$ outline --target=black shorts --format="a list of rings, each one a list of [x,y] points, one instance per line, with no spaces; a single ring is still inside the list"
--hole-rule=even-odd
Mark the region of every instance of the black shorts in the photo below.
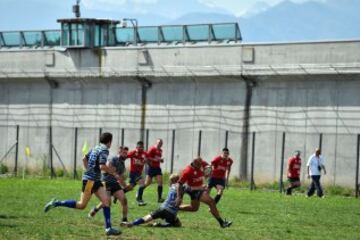
[[[190,190],[187,188],[185,188],[185,193],[186,193],[190,196],[191,200],[197,200],[199,201],[204,191],[205,190],[191,190],[190,188]]]
[[[153,219],[157,219],[159,218],[164,220],[168,223],[175,226],[177,224],[178,220],[176,214],[172,213],[169,211],[168,210],[159,208],[150,214],[152,218]]]
[[[152,178],[153,177],[160,175],[162,175],[162,172],[161,168],[155,168],[149,167],[147,171],[147,175]]]
[[[225,187],[225,179],[211,178],[210,178],[208,183],[208,187],[210,188],[215,187],[218,185]]]
[[[124,190],[123,189],[119,183],[108,182],[108,183],[105,182],[104,184],[106,188],[107,191],[111,193],[111,195],[112,195],[118,191],[120,190]]]
[[[299,177],[295,178],[290,178],[289,176],[288,180],[290,183],[299,182],[300,180],[300,178]]]
[[[87,193],[93,194],[94,193],[101,187],[103,187],[103,185],[101,181],[84,180],[83,179],[82,188],[82,192]]]

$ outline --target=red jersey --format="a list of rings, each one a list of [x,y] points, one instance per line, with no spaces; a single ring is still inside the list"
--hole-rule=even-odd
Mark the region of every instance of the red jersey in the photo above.
[[[211,176],[213,178],[220,179],[224,179],[226,176],[226,171],[230,169],[233,163],[233,160],[230,158],[227,159],[223,158],[221,155],[216,157],[212,160],[211,164],[213,168],[213,170]]]
[[[187,166],[186,166],[181,175],[180,180],[179,178],[179,183],[183,184],[187,183],[190,187],[199,187],[203,185],[204,173],[202,169],[203,168],[197,169],[195,169],[191,164]]]
[[[144,151],[139,152],[138,149],[134,149],[129,152],[127,157],[130,158],[130,172],[133,172],[142,173],[144,167],[146,155],[146,152]]]
[[[156,158],[161,159],[162,155],[162,149],[159,149],[155,146],[153,146],[148,149],[147,154],[148,158]],[[151,168],[160,168],[160,161],[154,161],[149,159],[149,164]]]
[[[291,178],[299,178],[300,176],[301,162],[301,158],[293,157],[292,157],[288,159],[288,169],[289,169],[288,173],[288,177]]]

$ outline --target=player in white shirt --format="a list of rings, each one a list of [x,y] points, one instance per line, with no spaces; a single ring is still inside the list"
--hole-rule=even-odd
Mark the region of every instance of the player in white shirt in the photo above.
[[[308,178],[311,178],[312,180],[307,193],[307,196],[310,197],[315,193],[315,189],[317,192],[317,196],[319,197],[323,197],[323,191],[320,183],[321,171],[322,169],[325,175],[326,173],[326,169],[324,163],[324,158],[321,154],[321,149],[317,148],[314,154],[310,156],[306,166],[307,166],[307,170]]]

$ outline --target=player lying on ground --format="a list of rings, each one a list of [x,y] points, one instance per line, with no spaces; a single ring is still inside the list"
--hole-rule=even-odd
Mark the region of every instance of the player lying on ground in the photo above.
[[[83,176],[82,191],[80,201],[71,200],[59,201],[54,199],[45,205],[44,212],[46,213],[51,209],[57,207],[65,207],[79,209],[85,209],[87,205],[90,200],[93,193],[95,194],[102,203],[104,205],[103,210],[105,221],[105,231],[107,235],[118,235],[122,232],[118,230],[111,227],[111,213],[109,205],[110,199],[107,193],[100,180],[101,176],[101,171],[103,171],[113,175],[118,181],[121,177],[113,170],[106,165],[107,158],[109,154],[109,149],[111,145],[112,141],[112,133],[103,133],[100,138],[100,144],[90,151],[88,160],[85,156],[83,160],[86,171]]]
[[[105,185],[107,191],[109,195],[114,197],[114,198],[119,200],[122,207],[122,222],[127,222],[128,207],[127,203],[127,199],[125,193],[126,193],[125,189],[126,185],[124,180],[125,166],[125,161],[127,157],[128,149],[129,148],[121,146],[119,148],[118,155],[111,158],[111,160],[108,160],[106,164],[109,168],[113,169],[120,177],[120,180],[118,180],[112,175],[106,172],[102,173],[102,180]],[[89,212],[88,216],[93,218],[96,214],[104,205],[101,202]]]
[[[161,204],[160,208],[149,214],[141,218],[137,219],[131,223],[125,223],[122,225],[130,227],[146,223],[159,218],[165,220],[165,223],[156,223],[152,226],[163,227],[180,227],[181,223],[177,216],[178,208],[174,205],[176,205],[175,201],[177,197],[177,191],[176,187],[179,176],[176,174],[172,174],[169,179],[170,181],[170,185],[169,192],[165,201]]]
[[[222,219],[219,213],[214,200],[210,197],[206,186],[203,185],[204,179],[204,166],[205,164],[201,157],[198,157],[193,160],[191,164],[185,167],[178,182],[177,189],[177,193],[176,206],[179,206],[179,210],[195,212],[199,210],[200,202],[206,203],[210,208],[210,212],[216,219],[219,223],[222,228],[229,227],[232,223],[231,221],[227,221]],[[190,195],[191,201],[191,205],[180,205],[182,201],[184,192]],[[188,184],[184,190],[183,184]]]
[[[225,186],[228,186],[228,182],[233,161],[229,156],[229,152],[228,148],[223,148],[222,153],[222,154],[214,158],[211,163],[212,169],[211,175],[208,183],[209,193],[214,186],[217,190],[217,194],[214,199],[216,204],[220,201],[221,197],[222,197]]]
[[[161,146],[162,148],[163,143],[162,139],[156,139],[156,144],[148,149],[147,154],[148,165],[149,165],[147,172],[144,189],[145,188],[151,184],[154,177],[156,177],[156,178],[158,185],[157,189],[158,197],[158,202],[160,203],[164,201],[162,198],[163,185],[162,170],[160,166],[160,164],[164,162],[163,158],[162,157],[162,151]]]

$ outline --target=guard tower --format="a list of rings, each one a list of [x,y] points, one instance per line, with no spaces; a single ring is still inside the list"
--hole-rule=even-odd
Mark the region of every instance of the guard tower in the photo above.
[[[75,14],[75,18],[65,19],[58,19],[57,22],[61,23],[61,39],[60,43],[62,47],[69,48],[94,48],[106,46],[111,46],[115,45],[116,41],[115,34],[116,29],[116,25],[120,23],[120,21],[101,19],[81,18],[80,9],[80,0],[77,0],[76,5],[73,5],[73,13]]]
[[[79,18],[73,18],[69,19],[58,19],[57,21],[61,23],[61,46],[67,48],[94,48],[106,46],[114,46],[116,42],[115,37],[116,25],[120,23],[120,21],[101,19]]]

